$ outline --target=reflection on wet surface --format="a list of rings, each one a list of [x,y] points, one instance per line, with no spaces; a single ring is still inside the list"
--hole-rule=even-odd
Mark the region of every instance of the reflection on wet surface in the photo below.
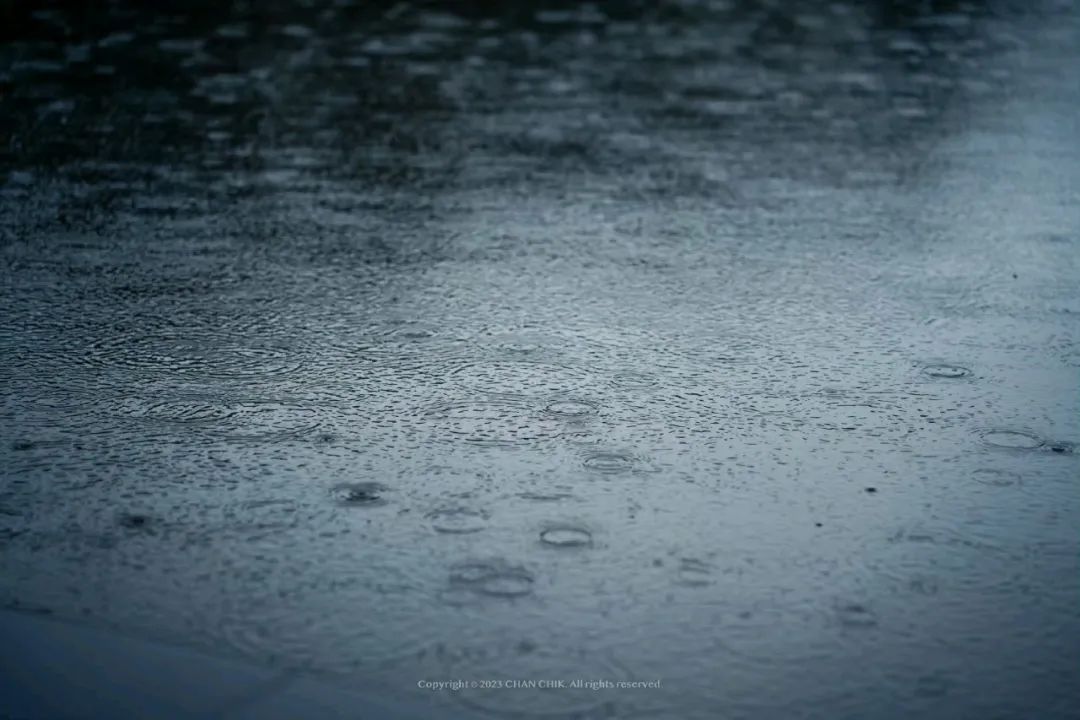
[[[1080,139],[1075,118],[1080,16],[1069,2],[857,2],[395,3],[294,3],[0,4],[0,560],[0,601],[286,667],[370,679],[454,713],[499,717],[1074,717],[1080,707],[1077,444],[1080,440]],[[662,679],[661,689],[417,691],[420,679]]]

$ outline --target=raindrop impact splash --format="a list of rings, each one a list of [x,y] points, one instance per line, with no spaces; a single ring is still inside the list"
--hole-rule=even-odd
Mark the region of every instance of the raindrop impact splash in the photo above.
[[[331,489],[331,497],[340,505],[346,507],[367,507],[383,505],[386,501],[383,496],[389,488],[379,483],[370,482],[340,484]]]

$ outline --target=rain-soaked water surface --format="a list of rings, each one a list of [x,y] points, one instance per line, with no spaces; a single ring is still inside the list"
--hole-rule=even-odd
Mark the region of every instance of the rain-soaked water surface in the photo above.
[[[89,4],[0,3],[0,603],[370,686],[433,704],[452,717],[653,718],[1069,718],[1080,712],[1080,54],[1080,12],[1068,2],[728,2],[386,4],[382,2]],[[660,688],[422,690],[417,682],[461,680],[661,680]]]

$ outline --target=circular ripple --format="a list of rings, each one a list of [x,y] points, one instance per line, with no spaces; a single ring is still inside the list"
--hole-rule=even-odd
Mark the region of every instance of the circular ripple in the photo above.
[[[386,501],[382,495],[389,489],[380,483],[372,482],[337,484],[331,490],[331,497],[340,505],[348,507],[368,507],[384,505]]]
[[[975,480],[983,484],[998,487],[1004,487],[1020,484],[1021,480],[1020,475],[1009,471],[991,468],[983,468],[973,471],[972,475]]]
[[[118,335],[91,341],[82,353],[73,354],[83,363],[98,368],[116,367],[134,371],[220,379],[241,379],[283,376],[297,371],[301,366],[285,348],[274,346],[242,346],[222,343],[218,337],[192,337]]]
[[[786,396],[768,395],[756,395],[736,399],[737,403],[745,408],[748,412],[766,419],[771,424],[792,429],[804,426],[808,421],[805,417],[814,413],[807,413],[803,403],[798,399]]]
[[[630,472],[635,469],[636,459],[632,454],[615,451],[595,451],[588,453],[583,462],[584,467],[595,472],[607,474],[617,474]]]
[[[592,546],[592,535],[589,531],[579,527],[567,525],[549,527],[540,533],[540,541],[549,546],[560,548],[577,548]]]
[[[188,346],[183,349],[192,354],[183,360],[192,368],[192,372],[207,377],[226,379],[239,379],[290,374],[300,369],[300,363],[291,360],[288,352],[282,348],[260,347],[225,347],[206,352],[200,350],[196,347]]]
[[[516,598],[532,594],[535,580],[532,574],[523,567],[508,564],[500,559],[490,561],[472,561],[452,566],[450,574],[451,589],[468,591],[478,595],[499,598]]]
[[[506,395],[549,396],[572,391],[585,387],[589,382],[589,374],[583,370],[556,363],[506,359],[492,359],[483,361],[465,363],[451,370],[447,376],[454,384],[483,393]]]
[[[450,581],[453,584],[473,584],[479,582],[489,576],[498,572],[501,565],[499,561],[471,561],[457,564],[451,568]]]
[[[602,656],[588,655],[578,649],[563,651],[531,643],[521,643],[511,652],[498,652],[478,660],[474,658],[447,664],[443,672],[447,677],[468,676],[500,678],[507,682],[568,678],[615,681],[628,679],[624,670]],[[465,706],[469,712],[508,718],[597,718],[615,716],[611,696],[586,685],[582,687],[545,688],[535,687],[467,688],[451,694],[454,700]]]
[[[213,424],[225,421],[233,417],[236,410],[229,406],[206,401],[194,400],[182,400],[159,402],[146,404],[137,399],[131,398],[121,404],[120,412],[125,416],[166,423],[189,424]]]
[[[236,426],[228,434],[228,438],[242,440],[259,440],[280,439],[308,434],[319,427],[318,413],[315,409],[271,402],[261,403],[241,403],[233,406],[234,412],[229,422]]]
[[[385,327],[379,327],[369,332],[357,343],[346,347],[363,358],[374,360],[399,360],[403,357],[429,356],[435,354],[445,354],[457,348],[460,343],[457,339],[446,336],[442,329],[437,325],[420,321],[401,321]]]
[[[598,406],[591,402],[583,400],[564,399],[551,402],[545,407],[545,412],[552,416],[570,419],[578,419],[583,418],[597,414],[598,410]]]
[[[982,432],[982,440],[988,445],[1001,448],[1029,450],[1041,447],[1045,444],[1044,440],[1030,431],[1014,429],[993,429]]]
[[[132,398],[122,405],[121,412],[130,417],[158,423],[194,426],[201,426],[223,433],[225,438],[237,440],[267,440],[301,436],[317,429],[320,425],[318,411],[313,408],[272,401],[219,402],[199,400],[180,400],[146,404]]]
[[[384,337],[413,341],[421,341],[435,338],[441,334],[440,328],[436,325],[419,321],[411,321],[407,322],[402,322],[386,330],[383,334]]]
[[[427,519],[431,521],[433,529],[437,532],[447,534],[469,534],[479,532],[485,529],[487,525],[488,514],[481,511],[458,507],[437,509],[427,514]]]
[[[478,585],[478,591],[484,595],[509,598],[520,597],[532,593],[534,580],[532,575],[523,570],[509,570],[498,575],[487,578]]]
[[[924,367],[922,372],[926,375],[933,378],[952,379],[956,379],[968,377],[972,374],[971,370],[963,366],[947,364],[932,364]]]
[[[926,578],[951,576],[958,582],[967,582],[979,578],[980,586],[988,588],[1005,587],[1014,581],[1012,577],[985,571],[1001,558],[999,548],[972,535],[946,524],[927,526],[915,525],[898,529],[890,535],[885,543],[875,540],[866,540],[873,543],[874,551],[864,555],[865,570],[872,575],[879,575],[896,587],[910,587],[913,580],[922,584]]]
[[[564,431],[556,419],[538,416],[533,407],[526,403],[512,400],[493,399],[465,401],[440,404],[428,410],[426,416],[436,428],[446,433],[452,438],[476,444],[494,446],[512,446],[534,443],[558,437]]]
[[[629,390],[649,390],[657,387],[658,381],[655,377],[646,373],[634,371],[623,371],[612,376],[612,383],[621,388]]]
[[[552,491],[550,492],[528,491],[517,494],[519,498],[534,502],[557,502],[574,498],[573,494],[569,492]]]
[[[555,338],[550,337],[537,333],[524,333],[508,332],[495,334],[483,339],[484,345],[494,351],[509,356],[535,356],[551,350],[560,349],[560,345]]]

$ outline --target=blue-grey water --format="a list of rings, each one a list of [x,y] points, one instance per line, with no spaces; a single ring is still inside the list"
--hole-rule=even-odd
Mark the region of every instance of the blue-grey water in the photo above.
[[[0,604],[373,687],[458,718],[1077,718],[1080,707],[1080,9],[1070,2],[791,2],[756,0],[618,3],[288,3],[0,4]],[[422,680],[660,680],[660,688],[418,688]]]

